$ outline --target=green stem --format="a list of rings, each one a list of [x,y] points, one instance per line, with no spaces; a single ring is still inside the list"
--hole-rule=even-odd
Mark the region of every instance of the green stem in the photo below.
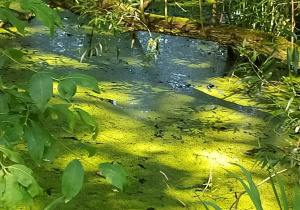
[[[144,1],[142,0],[140,0],[140,5],[141,15],[141,19],[145,24],[146,22],[144,11]]]
[[[0,162],[0,166],[2,170],[3,170],[5,174],[6,174],[10,173],[7,171],[5,166],[3,165],[1,161]]]
[[[199,7],[200,21],[201,27],[203,31],[203,11],[202,4],[202,0],[199,0]]]
[[[168,21],[168,9],[167,8],[168,4],[167,0],[165,0],[165,19],[167,23]]]

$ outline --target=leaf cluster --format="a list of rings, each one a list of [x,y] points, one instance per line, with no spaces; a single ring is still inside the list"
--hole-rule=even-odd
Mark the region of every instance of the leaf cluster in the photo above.
[[[22,34],[24,34],[25,22],[18,19],[18,17],[15,11],[21,11],[25,13],[27,12],[34,13],[36,18],[37,18],[43,22],[45,26],[47,26],[50,30],[51,35],[53,38],[54,33],[55,25],[60,26],[62,25],[61,20],[57,13],[46,5],[42,0],[7,0],[3,2],[0,2],[0,19],[1,21],[10,23]]]
[[[229,9],[227,18],[228,18],[230,24],[235,24],[243,27],[256,29],[261,30],[267,32],[272,32],[277,35],[282,35],[284,30],[289,30],[290,28],[291,13],[290,2],[289,0],[254,0],[250,1],[244,0],[232,0],[229,4],[228,9]]]

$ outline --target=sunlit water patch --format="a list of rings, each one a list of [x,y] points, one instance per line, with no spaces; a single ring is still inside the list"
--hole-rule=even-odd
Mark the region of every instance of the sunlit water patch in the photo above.
[[[5,77],[14,83],[27,77],[15,78],[16,71],[26,71],[26,67],[52,71],[60,75],[75,73],[87,73],[98,79],[101,94],[97,94],[81,88],[74,98],[73,103],[91,113],[98,121],[100,134],[96,141],[92,141],[90,137],[85,134],[83,129],[76,130],[75,137],[59,128],[54,121],[48,122],[55,134],[70,150],[62,149],[58,158],[54,163],[45,167],[46,172],[39,167],[35,172],[42,177],[39,181],[47,193],[37,201],[37,210],[59,196],[61,171],[71,159],[77,158],[72,151],[79,140],[89,143],[97,148],[97,155],[89,159],[84,151],[73,151],[90,163],[83,162],[87,171],[84,188],[78,197],[67,204],[62,204],[59,209],[133,209],[181,209],[184,203],[192,209],[201,209],[197,193],[202,199],[215,202],[227,210],[234,201],[234,192],[243,190],[238,184],[222,167],[236,171],[229,162],[236,162],[251,170],[255,159],[246,155],[246,151],[253,149],[260,143],[274,142],[278,138],[272,132],[264,118],[269,115],[264,110],[265,105],[252,101],[243,90],[243,86],[235,79],[225,78],[227,66],[227,50],[215,43],[182,37],[152,34],[154,38],[160,36],[159,54],[156,61],[149,60],[147,48],[149,37],[148,32],[136,32],[135,45],[131,48],[132,34],[122,34],[115,37],[100,33],[91,38],[91,31],[86,27],[81,27],[83,21],[69,13],[61,13],[65,28],[57,30],[53,39],[42,29],[40,23],[34,20],[30,26],[27,36],[20,39],[19,46],[27,52],[22,66],[15,66],[15,73],[11,66]],[[133,176],[132,185],[124,192],[118,192],[102,178],[96,176],[97,164],[102,162],[113,162],[123,165]],[[94,44],[101,43],[102,51],[98,56],[81,59],[91,39]],[[264,207],[269,210],[273,204],[270,198],[271,188],[265,187],[262,199]],[[267,174],[254,167],[254,180],[258,182],[267,177]],[[249,208],[249,199],[241,199],[241,205],[245,209]],[[55,95],[51,102],[60,101],[59,97]],[[212,181],[207,183],[212,175]]]

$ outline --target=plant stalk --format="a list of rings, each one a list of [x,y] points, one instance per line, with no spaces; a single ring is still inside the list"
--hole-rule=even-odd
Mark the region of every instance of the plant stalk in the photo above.
[[[203,28],[203,6],[202,8],[203,4],[202,6],[202,0],[199,0],[199,10],[200,20],[201,28],[203,31],[204,26]]]

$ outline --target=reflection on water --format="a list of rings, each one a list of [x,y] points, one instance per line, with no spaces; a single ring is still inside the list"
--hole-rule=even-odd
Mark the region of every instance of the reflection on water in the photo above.
[[[243,85],[232,79],[233,82],[228,82],[229,78],[224,78],[227,55],[226,49],[212,42],[167,35],[161,35],[159,48],[160,52],[155,63],[147,58],[148,32],[136,32],[136,41],[131,49],[131,34],[122,34],[115,37],[103,34],[96,34],[93,38],[93,43],[101,42],[104,52],[98,57],[94,56],[79,63],[84,50],[89,46],[90,30],[79,27],[83,21],[68,13],[62,13],[65,28],[57,30],[52,40],[35,19],[29,27],[29,35],[21,38],[21,46],[26,46],[28,65],[35,68],[52,71],[58,74],[87,73],[97,78],[102,91],[100,95],[81,89],[74,99],[74,103],[81,106],[92,114],[99,122],[100,135],[96,142],[91,142],[100,153],[91,160],[96,162],[115,161],[127,167],[134,175],[133,187],[124,193],[112,193],[110,186],[103,184],[99,185],[99,179],[90,174],[86,183],[90,184],[78,200],[61,207],[69,209],[94,209],[96,205],[104,209],[169,209],[182,208],[178,199],[199,210],[199,201],[193,192],[202,190],[213,167],[214,180],[212,188],[206,192],[205,200],[212,200],[211,197],[219,197],[214,202],[226,207],[232,204],[234,197],[230,192],[236,185],[233,180],[229,180],[226,172],[219,165],[229,167],[228,162],[239,162],[250,170],[253,161],[243,153],[257,146],[257,141],[267,141],[272,138],[264,118],[269,114],[263,112],[263,105],[249,98],[243,91]],[[74,157],[66,152],[54,163],[53,167],[61,168],[67,160]],[[159,170],[169,176],[171,189],[167,188]],[[81,140],[90,142],[89,137],[79,134]],[[91,171],[97,170],[87,164],[86,170]],[[72,147],[73,142],[64,141]],[[44,198],[42,202],[48,202],[49,198]],[[152,34],[154,39],[159,34]],[[273,203],[266,203],[267,208]],[[263,197],[269,194],[267,190]],[[116,56],[119,48],[120,54]]]

